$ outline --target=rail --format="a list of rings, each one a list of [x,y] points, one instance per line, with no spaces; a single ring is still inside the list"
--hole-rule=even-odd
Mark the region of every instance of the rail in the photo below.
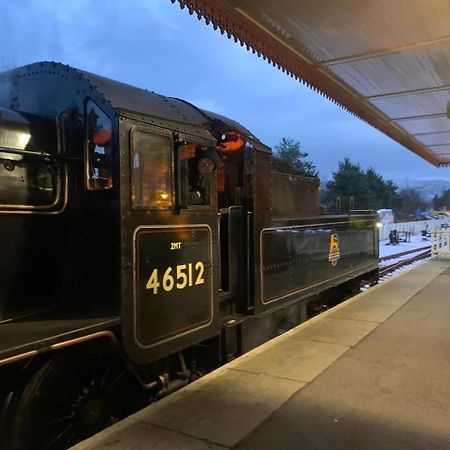
[[[419,251],[424,251],[429,249],[432,247],[429,245],[428,245],[418,248],[412,249],[398,253],[389,255],[382,257],[379,258],[379,261],[382,262],[386,261],[400,257],[405,256],[409,254],[416,253]]]
[[[431,246],[427,247],[423,247],[419,249],[414,249],[410,251],[400,253],[386,257],[380,258],[380,262],[392,259],[410,254],[416,253],[416,254],[410,258],[399,261],[385,266],[381,266],[379,272],[380,278],[389,274],[402,267],[423,259],[431,257]]]

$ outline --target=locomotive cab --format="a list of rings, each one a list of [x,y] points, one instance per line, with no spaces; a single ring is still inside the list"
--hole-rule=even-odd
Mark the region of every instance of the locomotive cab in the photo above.
[[[0,267],[2,289],[0,296],[0,322],[6,321],[42,310],[52,303],[53,292],[58,289],[57,285],[43,287],[43,280],[48,277],[54,262],[53,242],[59,238],[54,235],[48,239],[54,227],[44,225],[44,221],[34,219],[59,211],[63,202],[62,195],[62,168],[55,163],[58,151],[57,147],[56,128],[54,122],[36,116],[21,114],[1,106],[0,111],[0,207],[2,219],[2,232],[0,236],[2,252]],[[29,220],[23,220],[26,215]],[[31,285],[34,291],[31,295]]]
[[[220,326],[217,303],[215,297],[218,279],[213,267],[217,265],[217,254],[213,252],[217,235],[217,208],[215,174],[215,165],[210,156],[217,158],[214,138],[209,135],[203,137],[184,132],[178,133],[144,123],[127,114],[120,117],[120,148],[127,150],[121,153],[121,217],[122,260],[126,263],[122,265],[122,328],[126,349],[133,359],[142,362],[148,362],[162,356],[179,350],[218,333]]]
[[[105,330],[117,329],[119,322],[125,351],[133,361],[146,364],[219,334],[221,324],[217,294],[219,287],[219,268],[216,169],[223,163],[204,113],[183,101],[164,97],[57,64],[39,63],[2,74],[0,86],[10,86],[2,92],[0,199],[4,256],[1,260],[0,327],[0,359],[21,358],[44,347]],[[36,320],[47,320],[47,326],[36,332]]]
[[[2,164],[0,183],[0,190],[1,208],[9,211],[20,210],[41,210],[53,208],[58,201],[59,190],[57,184],[58,173],[53,168],[51,159],[56,156],[56,131],[53,123],[36,117],[27,117],[12,110],[0,107],[0,157]]]

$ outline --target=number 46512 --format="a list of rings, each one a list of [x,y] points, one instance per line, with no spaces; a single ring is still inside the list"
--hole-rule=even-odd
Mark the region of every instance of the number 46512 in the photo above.
[[[164,291],[168,292],[172,290],[176,287],[176,289],[183,289],[197,285],[205,284],[204,273],[204,264],[200,261],[193,264],[193,263],[178,265],[174,268],[168,267],[165,271],[161,281],[160,278],[160,273],[158,269],[153,269],[153,270],[146,284],[146,290],[153,290],[152,294],[157,294],[161,285]]]

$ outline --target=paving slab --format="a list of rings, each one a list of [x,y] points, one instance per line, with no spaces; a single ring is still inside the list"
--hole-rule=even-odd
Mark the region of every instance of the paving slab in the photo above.
[[[300,381],[305,383],[311,381],[327,367],[348,350],[349,346],[345,345],[325,343],[309,340],[287,339],[279,342],[274,346],[252,358],[238,359],[228,366],[231,368],[257,374],[261,373],[282,379],[287,379]]]
[[[382,303],[371,302],[362,300],[361,302],[351,304],[341,309],[333,314],[334,318],[350,319],[352,320],[373,322],[380,324],[393,314],[393,313],[399,309],[399,305],[393,305]]]
[[[394,278],[387,283],[383,283],[377,286],[376,289],[371,290],[367,300],[378,304],[388,304],[401,306],[409,300],[429,283],[438,275],[448,267],[444,262],[436,261],[431,264],[426,262],[419,265],[403,276],[399,276]]]
[[[149,414],[141,419],[142,421],[170,429],[227,446],[234,445],[277,409],[305,384],[301,382],[281,379],[276,380],[266,374],[254,374],[231,370],[225,370],[221,376],[204,385],[201,390],[193,391],[177,402],[175,407],[168,405],[152,412],[149,408]]]
[[[312,382],[297,393],[235,448],[242,449],[351,449],[450,449],[450,390],[447,385],[450,372],[450,286],[450,269],[430,283],[427,288],[419,292],[395,314],[378,327],[356,346],[351,349]]]
[[[374,329],[378,326],[378,322],[373,322],[336,318],[333,316],[329,316],[311,326],[297,329],[291,334],[291,338],[300,340],[315,341],[323,343],[338,344],[350,347],[354,346]]]
[[[224,450],[223,446],[215,445],[209,442],[200,440],[175,432],[143,423],[135,423],[124,429],[122,433],[113,436],[98,444],[91,447],[94,450],[121,450],[125,449],[130,450],[172,450],[176,449],[193,450]]]

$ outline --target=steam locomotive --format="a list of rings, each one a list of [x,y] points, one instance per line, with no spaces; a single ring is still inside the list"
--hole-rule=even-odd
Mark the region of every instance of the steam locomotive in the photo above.
[[[305,320],[309,311],[333,302],[337,293],[357,291],[362,280],[376,282],[378,270],[378,241],[375,214],[355,211],[344,215],[322,215],[320,210],[318,178],[274,171],[271,150],[239,123],[176,98],[169,98],[58,63],[41,62],[0,73],[0,361],[1,441],[6,449],[65,448],[126,415]]]

